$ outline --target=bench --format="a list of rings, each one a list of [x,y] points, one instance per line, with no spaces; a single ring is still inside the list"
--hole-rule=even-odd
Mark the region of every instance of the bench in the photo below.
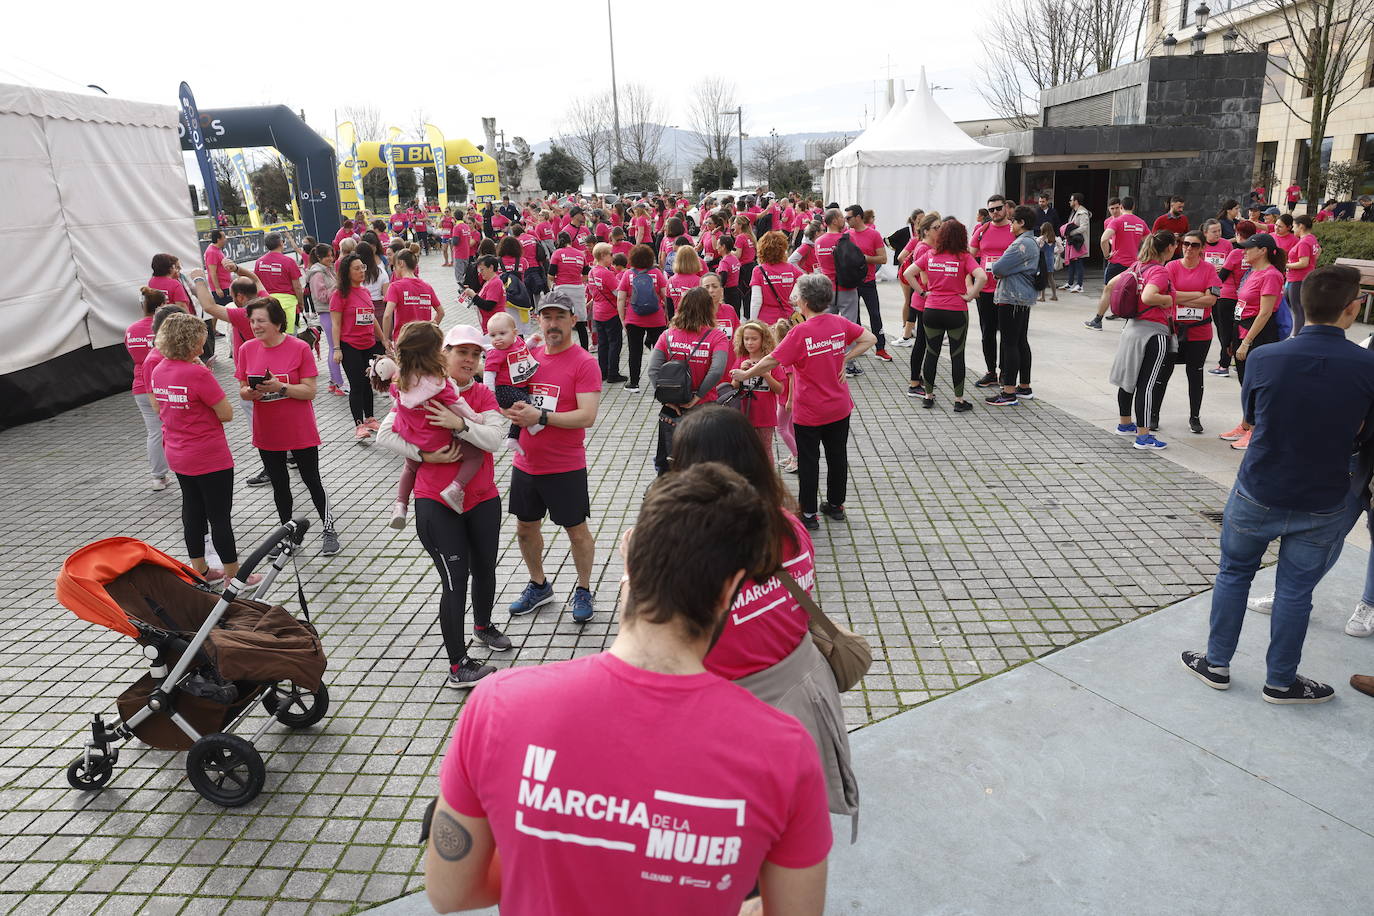
[[[1336,265],[1353,267],[1359,270],[1361,274],[1360,288],[1366,295],[1361,321],[1368,324],[1371,319],[1371,311],[1374,311],[1374,260],[1366,260],[1347,258],[1339,258],[1334,262]]]

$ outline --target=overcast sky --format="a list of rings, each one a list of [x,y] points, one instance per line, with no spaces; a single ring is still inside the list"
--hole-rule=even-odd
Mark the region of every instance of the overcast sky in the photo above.
[[[605,3],[539,0],[491,4],[495,19],[476,12],[485,5],[465,3],[388,3],[249,4],[142,2],[126,4],[69,0],[59,5],[20,3],[9,5],[0,50],[0,80],[73,90],[92,82],[118,97],[175,105],[178,83],[188,80],[202,109],[281,102],[304,112],[312,126],[331,135],[335,109],[351,104],[375,104],[386,122],[407,128],[419,108],[448,136],[481,139],[481,116],[494,116],[508,138],[519,135],[534,143],[557,134],[564,106],[573,98],[609,88],[610,74]],[[681,4],[614,0],[617,80],[648,84],[668,107],[667,123],[685,127],[692,83],[714,74],[735,81],[748,133],[854,130],[862,125],[877,82],[890,75],[913,81],[924,64],[932,83],[950,87],[935,97],[954,119],[989,116],[973,88],[979,51],[976,24],[994,8],[991,0],[838,3],[834,0]]]

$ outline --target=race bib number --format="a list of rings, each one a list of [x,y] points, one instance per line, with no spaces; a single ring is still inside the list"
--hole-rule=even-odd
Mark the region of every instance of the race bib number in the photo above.
[[[1185,321],[1202,321],[1207,317],[1204,309],[1197,307],[1181,307],[1177,309],[1177,319]]]
[[[998,257],[993,255],[984,256],[984,262],[983,264],[984,268],[990,270],[992,266],[998,259]]]
[[[373,326],[375,323],[375,314],[373,308],[370,306],[366,308],[359,307],[355,314],[355,325],[360,326]]]
[[[270,393],[262,392],[258,403],[268,402],[286,399],[287,395],[284,389],[279,391]],[[284,384],[289,384],[289,375],[282,373],[272,373],[272,376]]]
[[[716,325],[717,329],[723,333],[728,337],[732,337],[734,332],[733,324],[727,319],[718,319]]]
[[[1225,259],[1225,255],[1220,253],[1209,253],[1204,256],[1205,261],[1210,264],[1219,269],[1224,265]]]
[[[522,348],[518,353],[507,356],[507,363],[511,379],[511,385],[516,386],[523,386],[532,378],[538,368],[538,363],[529,352],[528,349]],[[556,403],[557,391],[555,388],[554,397]]]
[[[1235,319],[1239,320],[1244,317],[1245,304],[1242,302],[1237,302],[1234,312]]]
[[[561,386],[557,385],[536,383],[530,385],[529,394],[529,401],[536,409],[545,410],[552,412],[556,411],[561,390]]]

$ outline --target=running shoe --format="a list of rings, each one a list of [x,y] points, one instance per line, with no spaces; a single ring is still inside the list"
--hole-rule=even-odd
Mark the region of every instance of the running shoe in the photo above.
[[[925,392],[923,386],[919,384],[914,385],[909,385],[907,392],[907,396],[912,398],[925,397]]]
[[[1283,688],[1272,687],[1266,684],[1262,692],[1262,697],[1267,703],[1283,705],[1314,704],[1328,701],[1334,697],[1334,689],[1330,686],[1298,675],[1290,686]]]
[[[322,533],[321,556],[334,556],[341,552],[341,545],[337,533],[331,529],[327,529]]]
[[[1000,392],[995,395],[985,398],[985,403],[991,406],[1004,407],[1019,406],[1017,395]]]
[[[475,626],[473,632],[476,639],[494,651],[506,651],[512,648],[512,641],[506,636],[494,625]]]
[[[640,386],[636,383],[627,382],[624,387],[624,391],[631,393],[639,393],[641,390]]]
[[[1361,600],[1357,604],[1354,612],[1344,628],[1346,634],[1353,637],[1362,638],[1374,635],[1374,607]]]
[[[954,412],[967,412],[972,410],[973,406],[971,402],[964,400],[955,400],[953,407]]]
[[[391,528],[399,530],[405,527],[407,522],[408,508],[407,504],[398,500],[394,503],[391,515],[387,525]]]
[[[628,381],[628,377],[618,374],[613,374],[607,380],[611,384],[624,383]]]
[[[1084,322],[1084,326],[1090,329],[1099,330],[1103,330],[1102,320],[1102,316],[1094,316],[1091,320]]]
[[[1229,367],[1218,366],[1207,371],[1209,375],[1218,376],[1226,377],[1230,375]]]
[[[1072,285],[1065,283],[1058,286],[1057,289],[1061,291],[1068,291],[1073,289]]]
[[[922,405],[923,409],[933,409],[935,402],[935,398],[928,396],[922,398]]]
[[[1268,615],[1272,614],[1275,595],[1271,593],[1254,598],[1247,599],[1247,608],[1251,611],[1261,614]]]
[[[1189,427],[1191,432],[1195,434],[1202,434],[1204,430],[1199,417],[1189,417]]]
[[[372,432],[366,424],[358,424],[355,428],[354,438],[356,442],[361,443],[365,442],[371,437]]]
[[[369,418],[362,424],[374,433],[380,430],[380,421],[375,418]]]
[[[459,664],[450,666],[450,671],[445,682],[446,687],[458,689],[470,688],[483,678],[494,673],[496,669],[489,665],[482,665],[469,658],[464,658]]]
[[[982,389],[992,387],[999,384],[998,378],[995,373],[989,372],[975,382],[975,387]]]
[[[1238,440],[1231,443],[1231,448],[1237,450],[1246,450],[1251,440],[1253,429],[1246,431],[1244,435]]]
[[[595,603],[593,594],[586,587],[576,586],[571,601],[571,614],[574,622],[585,623],[591,620],[595,613]]]
[[[874,356],[878,359],[887,362],[892,362],[893,358],[886,348],[879,348],[874,351]]]
[[[851,377],[856,377],[864,374],[864,370],[860,367],[851,363],[845,365],[844,373]]]
[[[1028,386],[1017,386],[1015,391],[1017,399],[1027,400],[1034,399],[1034,396],[1032,388]]]
[[[1116,435],[1135,437],[1138,432],[1137,426],[1133,423],[1128,424],[1119,424],[1114,431]]]
[[[518,598],[509,605],[509,614],[517,616],[531,613],[539,607],[552,601],[554,597],[551,581],[546,580],[542,585],[530,581],[525,587]]]
[[[1072,288],[1074,292],[1080,293],[1080,294],[1084,292],[1083,288],[1081,284],[1077,284]]]
[[[794,474],[798,473],[798,463],[796,457],[794,456],[787,459],[782,463],[781,468],[785,473]]]
[[[1157,451],[1167,448],[1167,442],[1160,440],[1149,434],[1135,436],[1133,443],[1133,448],[1141,450],[1153,450]]]
[[[809,530],[819,530],[821,526],[818,515],[802,513],[801,520],[804,527]]]
[[[1219,690],[1227,690],[1230,686],[1230,680],[1229,667],[1216,667],[1209,664],[1204,653],[1185,651],[1181,657],[1184,667],[1197,678],[1210,687]]]
[[[914,336],[906,336],[900,338],[894,342],[894,346],[907,348],[915,346],[915,340]]]
[[[271,482],[269,476],[264,469],[262,472],[246,480],[246,485],[250,487],[258,487],[266,485]]]
[[[1220,434],[1217,438],[1228,441],[1235,441],[1241,439],[1247,431],[1243,423],[1237,425],[1233,430]]]
[[[824,501],[820,505],[820,512],[835,521],[845,521],[847,517],[843,505],[837,506]]]
[[[1118,316],[1113,313],[1109,312],[1104,316],[1107,320],[1113,321],[1118,320]]]
[[[331,382],[329,386],[329,393],[335,396],[347,397],[349,393],[347,389],[341,386],[339,386]]]
[[[162,491],[167,489],[169,482],[166,474],[152,478],[149,489],[153,491]]]

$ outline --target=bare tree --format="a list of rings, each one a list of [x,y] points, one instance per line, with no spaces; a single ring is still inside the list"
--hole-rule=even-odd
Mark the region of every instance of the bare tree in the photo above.
[[[720,161],[730,156],[732,144],[736,136],[737,120],[733,114],[722,114],[736,107],[735,87],[733,83],[717,77],[707,77],[695,85],[688,115],[689,124],[703,157]]]
[[[1365,54],[1370,46],[1371,26],[1374,22],[1374,0],[1258,0],[1257,6],[1267,11],[1275,20],[1279,40],[1287,51],[1282,57],[1271,53],[1265,75],[1274,94],[1294,116],[1310,125],[1306,174],[1294,176],[1302,185],[1309,204],[1319,199],[1322,188],[1322,167],[1320,151],[1332,113],[1349,101],[1363,87],[1366,75]],[[1291,85],[1298,87],[1298,100],[1290,98],[1279,78],[1288,77]],[[1243,35],[1243,41],[1253,50],[1263,49],[1255,36]]]
[[[417,142],[427,142],[425,125],[429,122],[430,116],[424,108],[418,108],[412,114],[411,125],[411,132]]]
[[[380,141],[384,139],[384,130],[380,110],[374,105],[351,105],[340,108],[340,116],[343,121],[349,121],[353,123],[359,141]]]
[[[773,130],[767,137],[751,142],[750,153],[746,163],[746,170],[754,181],[767,183],[771,187],[774,182],[774,175],[784,163],[795,159],[795,150],[792,144]]]
[[[559,144],[592,176],[593,190],[599,190],[601,173],[609,174],[614,151],[614,140],[612,128],[611,102],[608,92],[575,99],[568,109],[568,115],[559,138]]]
[[[661,166],[661,149],[665,128],[666,112],[662,103],[646,84],[630,83],[621,92],[624,113],[628,123],[622,127],[622,143],[625,160],[643,165]]]

